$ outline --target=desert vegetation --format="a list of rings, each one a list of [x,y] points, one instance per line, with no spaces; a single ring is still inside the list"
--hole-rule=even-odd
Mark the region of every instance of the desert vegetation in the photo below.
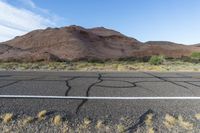
[[[163,56],[153,56],[149,59],[149,63],[152,65],[159,65],[164,63],[165,59],[165,57]]]
[[[162,56],[156,56],[140,58],[123,58],[116,60],[79,60],[75,61],[55,62],[5,62],[1,62],[0,65],[0,70],[24,70],[22,71],[31,70],[36,71],[40,70],[55,71],[196,71],[200,71],[200,64],[199,53],[194,52],[190,57],[184,57],[180,59],[170,58],[169,58]]]
[[[194,52],[191,54],[191,58],[196,59],[200,61],[200,52]]]
[[[139,124],[133,131],[130,127],[137,123],[137,120],[130,117],[119,117],[119,120],[114,123],[110,123],[102,118],[103,119],[93,119],[86,117],[81,118],[80,120],[72,121],[64,115],[59,113],[48,115],[48,111],[41,111],[35,116],[29,116],[25,114],[21,114],[15,115],[17,114],[9,113],[1,114],[0,123],[0,132],[59,132],[63,133],[70,132],[68,133],[79,132],[91,132],[108,133],[112,132],[121,133],[132,131],[138,133],[148,132],[146,133],[163,132],[169,133],[172,132],[199,132],[199,114],[192,114],[189,116],[185,116],[178,114],[177,115],[167,114],[158,115],[153,113],[146,114],[140,126]],[[39,119],[42,117],[42,121]]]

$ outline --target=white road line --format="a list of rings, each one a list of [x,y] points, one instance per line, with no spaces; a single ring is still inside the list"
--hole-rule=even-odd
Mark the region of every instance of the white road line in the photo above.
[[[0,95],[0,98],[14,98],[31,99],[75,99],[80,100],[84,99],[93,100],[200,100],[200,97],[92,97],[76,96],[45,96],[29,95]]]

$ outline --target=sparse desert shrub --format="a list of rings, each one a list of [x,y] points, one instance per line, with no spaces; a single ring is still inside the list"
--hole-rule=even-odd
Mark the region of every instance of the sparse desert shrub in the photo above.
[[[153,65],[158,65],[163,64],[163,63],[165,60],[164,56],[152,56],[149,61],[150,64]]]
[[[200,60],[200,52],[194,52],[191,54],[191,58],[195,59]]]
[[[192,58],[188,56],[189,57],[183,57],[182,56],[181,61],[186,62],[194,63],[194,59],[192,59]]]
[[[151,57],[147,56],[141,58],[139,58],[139,61],[144,62],[148,62],[149,61]]]
[[[37,117],[40,121],[41,120],[45,119],[45,117],[47,113],[47,111],[45,110],[40,111],[37,115]]]
[[[137,61],[137,58],[135,57],[124,57],[126,58],[120,58],[116,60],[118,61]]]
[[[100,59],[88,59],[87,62],[90,63],[105,63],[105,61]]]
[[[195,53],[197,52],[194,53],[191,55],[187,57],[183,57],[180,59],[184,62],[197,63],[199,63],[200,61],[200,56],[198,60],[198,57]]]
[[[3,122],[6,123],[10,122],[13,118],[13,114],[11,113],[6,113],[3,118]]]
[[[100,120],[98,120],[96,126],[97,129],[103,129],[101,128],[105,127],[104,122]]]
[[[62,116],[60,115],[56,115],[53,119],[53,123],[56,125],[60,125],[62,122]]]
[[[142,57],[130,57],[120,58],[115,61],[125,61],[129,62],[131,61],[134,62],[132,61],[143,62],[149,62],[147,61],[151,58],[149,56],[146,56]]]
[[[23,120],[23,124],[25,125],[33,122],[34,120],[34,118],[29,116]]]
[[[124,125],[120,124],[119,124],[115,127],[117,128],[117,132],[120,133],[124,133],[125,131],[126,130]]]
[[[192,130],[194,125],[192,124],[194,123],[189,122],[184,120],[182,116],[179,115],[178,117],[178,121],[179,125],[180,126],[185,129],[188,130]]]

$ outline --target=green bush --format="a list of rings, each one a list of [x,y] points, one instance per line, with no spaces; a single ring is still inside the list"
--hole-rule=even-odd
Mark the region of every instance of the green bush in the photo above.
[[[158,65],[163,64],[163,63],[165,60],[164,56],[152,56],[149,61],[150,64],[153,65]]]
[[[195,63],[195,64],[200,62],[200,59],[197,59],[191,56],[187,56],[189,57],[182,57],[180,60],[184,62]]]
[[[191,58],[200,60],[200,52],[194,52],[191,54]]]

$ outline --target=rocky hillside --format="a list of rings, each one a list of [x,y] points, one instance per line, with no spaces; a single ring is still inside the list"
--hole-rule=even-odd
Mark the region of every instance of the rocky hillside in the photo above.
[[[200,47],[200,44],[196,44],[193,46]]]
[[[177,57],[188,56],[194,51],[200,51],[200,48],[193,46],[187,46],[179,44],[168,42],[149,42],[143,43],[133,38],[124,35],[116,31],[100,27],[89,29],[77,26],[68,26],[70,27],[54,28],[48,28],[44,30],[36,30],[22,36],[20,36],[6,42],[0,43],[0,60],[3,61],[63,61],[67,60],[96,59],[114,59],[130,57],[141,57],[154,55],[158,55],[162,54],[171,57]]]

